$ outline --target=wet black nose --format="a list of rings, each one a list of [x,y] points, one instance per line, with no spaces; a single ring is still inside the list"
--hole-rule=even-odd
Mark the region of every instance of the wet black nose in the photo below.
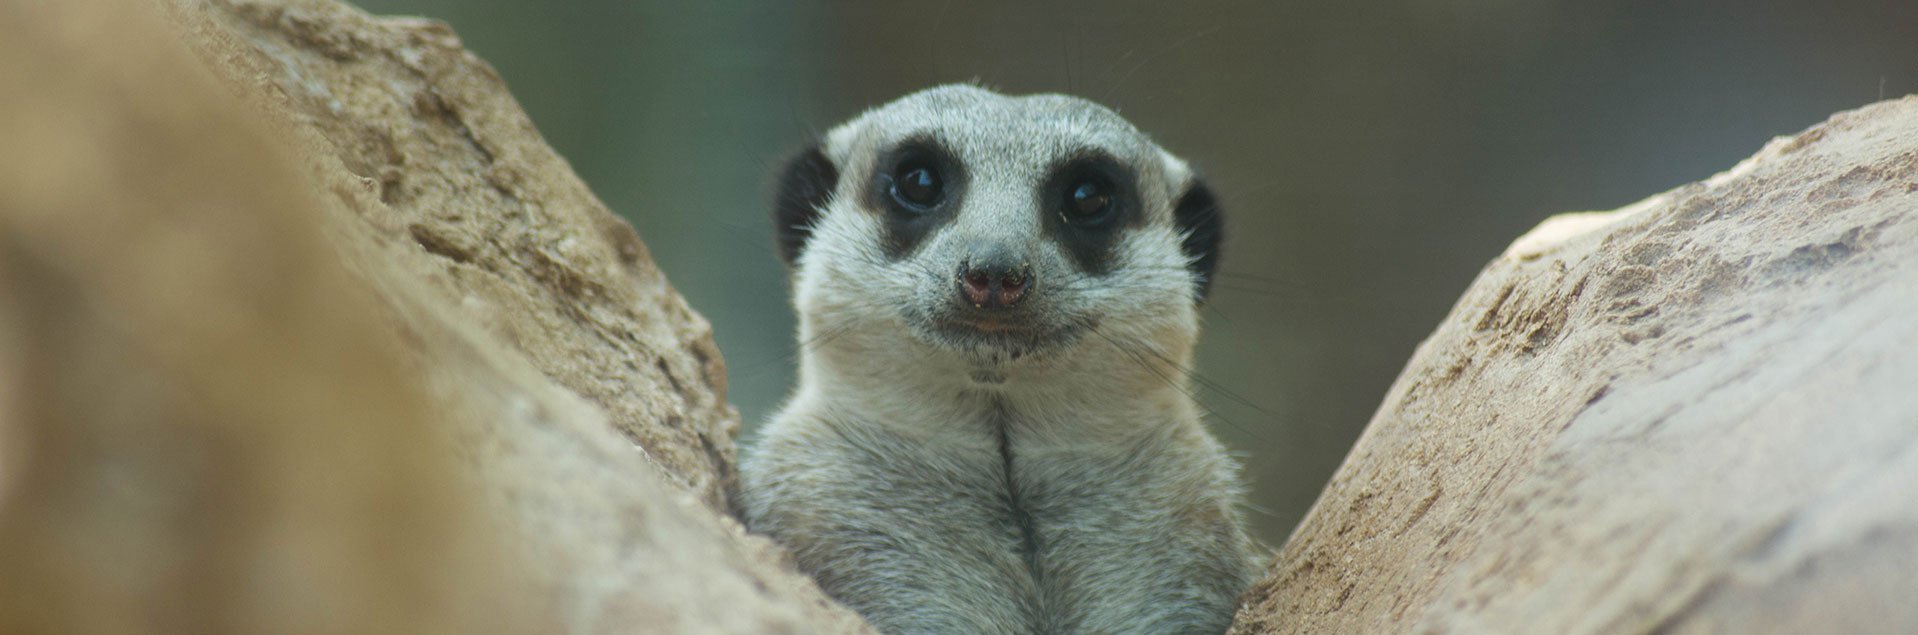
[[[993,259],[980,261],[969,261],[961,267],[959,278],[959,290],[965,301],[979,308],[1004,308],[1016,305],[1025,297],[1031,285],[1031,274],[1029,265],[1008,260]]]

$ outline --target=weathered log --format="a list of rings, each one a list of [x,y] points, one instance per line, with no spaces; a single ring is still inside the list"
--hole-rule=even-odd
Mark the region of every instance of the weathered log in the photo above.
[[[1556,217],[1522,238],[1488,266],[1405,368],[1357,445],[1262,582],[1246,595],[1234,632],[1387,633],[1918,632],[1918,425],[1918,98],[1909,97],[1841,114],[1793,138],[1780,139],[1728,172],[1613,212]]]
[[[726,404],[724,367],[706,327],[654,267],[636,233],[608,211],[541,139],[498,77],[439,23],[374,18],[331,0],[176,0],[156,20],[145,3],[7,3],[0,12],[0,294],[0,632],[395,632],[865,632],[865,626],[725,516],[738,417]]]

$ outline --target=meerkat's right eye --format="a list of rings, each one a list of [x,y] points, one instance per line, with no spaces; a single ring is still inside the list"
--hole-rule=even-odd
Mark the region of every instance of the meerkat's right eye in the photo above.
[[[937,169],[930,164],[916,161],[902,162],[896,170],[892,179],[891,196],[902,206],[913,211],[926,211],[938,204],[943,196],[944,183]]]

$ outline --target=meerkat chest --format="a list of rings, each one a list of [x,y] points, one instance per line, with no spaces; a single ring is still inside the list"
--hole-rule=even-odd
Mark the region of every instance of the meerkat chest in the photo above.
[[[917,483],[923,490],[916,498],[947,501],[942,519],[956,544],[924,547],[938,552],[990,545],[972,573],[998,577],[1032,633],[1182,632],[1152,612],[1169,605],[1164,599],[1186,595],[1211,582],[1199,579],[1222,568],[1216,544],[1226,532],[1236,531],[1227,523],[1229,504],[1220,494],[1233,489],[1203,456],[1193,456],[1157,435],[1106,443],[1055,445],[1023,442],[1015,429],[1007,429],[989,450],[976,447],[965,453],[928,448],[925,460],[946,463],[961,473]],[[1138,630],[1156,623],[1174,630]],[[949,489],[955,483],[967,483],[966,493]]]
[[[1047,598],[1049,612],[1059,632],[1122,632],[1146,622],[1138,613],[1145,607],[1165,605],[1163,598],[1191,593],[1207,570],[1217,570],[1219,553],[1215,545],[1232,527],[1228,525],[1230,501],[1220,497],[1232,488],[1206,458],[1185,455],[1176,448],[1142,444],[1067,450],[1033,448],[1021,454],[1015,445],[1009,481],[1021,514],[1028,518],[1032,572]]]
[[[1098,442],[1060,444],[1024,437],[1020,420],[943,421],[923,426],[884,425],[844,416],[844,411],[801,404],[777,421],[746,465],[747,516],[754,529],[772,535],[792,549],[799,563],[835,597],[859,610],[884,632],[1070,633],[1157,633],[1218,632],[1229,617],[1231,597],[1243,580],[1244,539],[1231,520],[1235,492],[1229,461],[1200,431],[1180,437],[1178,420],[1142,428],[1160,432]],[[929,429],[972,433],[931,435],[903,432]]]

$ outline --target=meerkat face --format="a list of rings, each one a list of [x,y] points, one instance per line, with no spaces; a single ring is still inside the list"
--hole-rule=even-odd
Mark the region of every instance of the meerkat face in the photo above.
[[[1222,221],[1213,196],[1182,161],[1163,151],[1116,113],[1086,100],[1060,95],[1010,97],[972,86],[947,86],[916,93],[859,116],[790,161],[781,176],[774,214],[781,257],[795,269],[796,304],[803,318],[820,329],[904,332],[921,345],[982,359],[1009,361],[1067,351],[1084,341],[1182,338],[1186,347],[1196,335],[1195,306],[1204,299],[1218,260]]]

